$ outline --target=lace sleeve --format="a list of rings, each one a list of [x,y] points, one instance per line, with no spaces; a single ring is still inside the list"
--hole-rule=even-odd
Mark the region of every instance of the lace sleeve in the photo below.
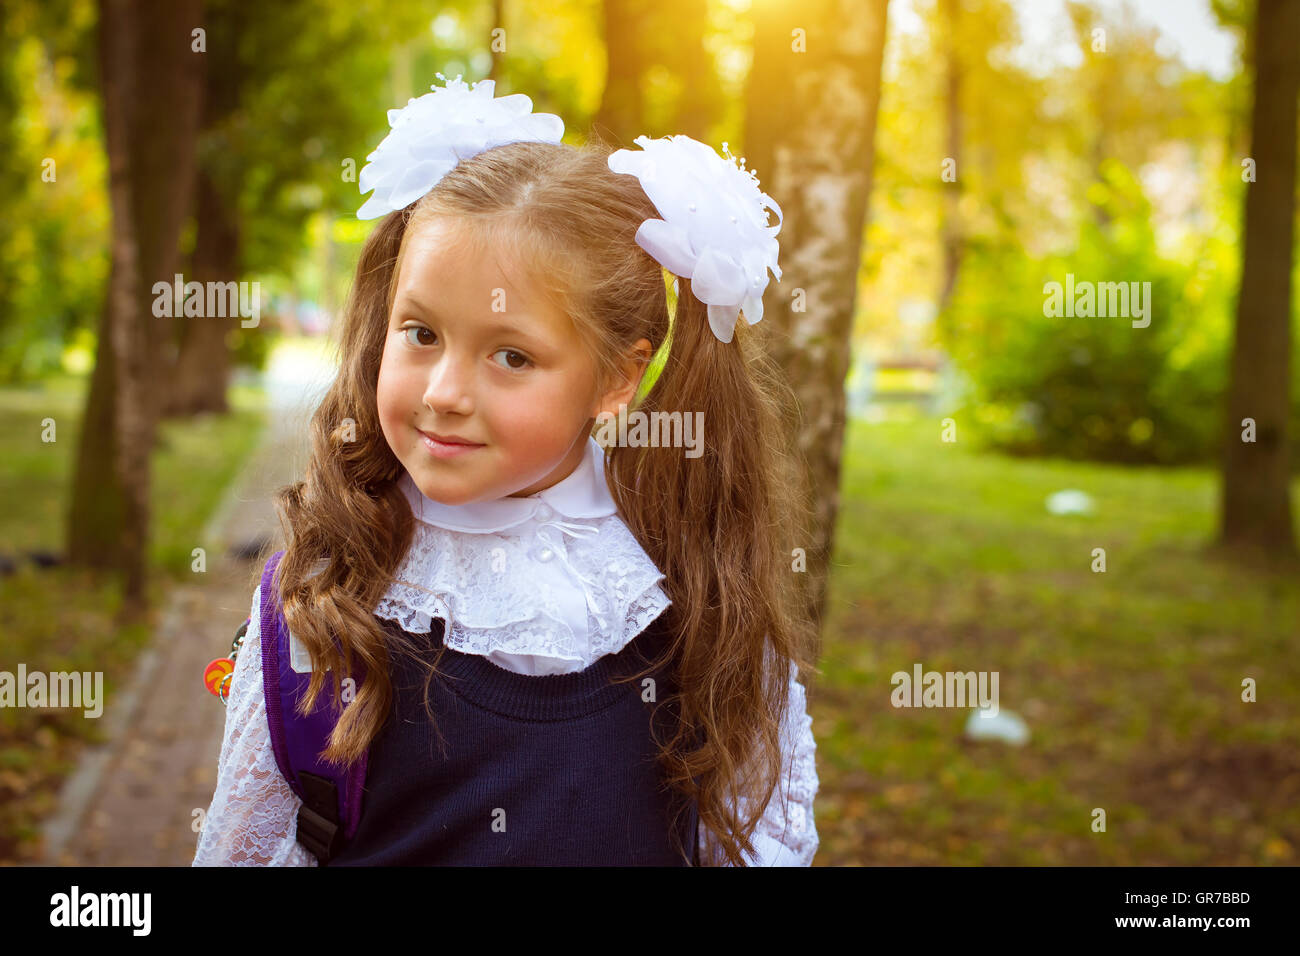
[[[816,744],[811,729],[811,718],[807,712],[805,688],[797,681],[798,670],[793,665],[787,708],[781,734],[784,776],[751,837],[757,854],[748,858],[750,866],[810,866],[820,843],[814,819],[814,801],[819,785],[815,759]],[[700,854],[702,860],[713,858],[716,852],[711,833],[702,827],[700,831]],[[742,809],[748,809],[742,796]]]
[[[262,681],[259,587],[254,594],[248,630],[237,657],[227,705],[224,735],[219,760],[217,786],[202,825],[193,866],[315,866],[319,861],[296,839],[296,818],[301,801],[280,773],[271,744]]]

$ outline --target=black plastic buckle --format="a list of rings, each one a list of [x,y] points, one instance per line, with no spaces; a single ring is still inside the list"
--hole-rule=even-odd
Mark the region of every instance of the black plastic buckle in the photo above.
[[[298,776],[306,795],[297,817],[297,839],[325,865],[337,853],[343,844],[343,834],[339,818],[337,786],[333,781],[308,772],[299,772]]]

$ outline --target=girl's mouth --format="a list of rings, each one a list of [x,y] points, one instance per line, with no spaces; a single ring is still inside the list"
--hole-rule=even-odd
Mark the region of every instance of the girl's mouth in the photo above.
[[[440,441],[432,437],[427,433],[417,429],[421,437],[421,441],[429,452],[436,457],[444,459],[456,457],[485,446],[483,444],[475,443],[449,442]]]

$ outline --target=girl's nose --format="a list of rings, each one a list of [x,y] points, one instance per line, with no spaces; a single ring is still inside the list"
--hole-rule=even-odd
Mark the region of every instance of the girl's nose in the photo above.
[[[423,399],[425,406],[435,413],[467,415],[473,412],[472,388],[473,368],[471,359],[466,358],[458,359],[443,354],[432,366]]]

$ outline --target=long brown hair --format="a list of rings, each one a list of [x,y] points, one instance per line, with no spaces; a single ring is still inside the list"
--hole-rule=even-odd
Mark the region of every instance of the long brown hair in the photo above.
[[[641,338],[667,349],[662,371],[635,410],[704,414],[703,454],[689,459],[682,449],[614,446],[606,450],[606,478],[622,519],[667,580],[661,583],[673,604],[664,612],[672,639],[666,658],[676,678],[676,733],[658,744],[665,781],[683,798],[694,799],[718,856],[703,863],[744,865],[759,818],[782,781],[782,730],[793,665],[805,676],[815,672],[817,635],[800,603],[790,555],[808,539],[808,500],[791,451],[797,421],[793,395],[763,347],[766,324],[738,321],[732,342],[721,344],[709,328],[706,309],[682,278],[671,315],[663,268],[634,242],[639,225],[659,215],[635,177],[612,173],[606,162],[611,147],[597,139],[582,146],[528,142],[496,147],[461,162],[421,199],[382,220],[364,245],[342,321],[339,374],[310,421],[312,449],[304,480],[281,489],[277,504],[288,545],[276,578],[288,626],[311,654],[314,672],[301,711],[310,711],[332,672],[334,708],[342,711],[323,756],[345,766],[362,756],[387,719],[393,694],[388,668],[395,641],[373,614],[410,545],[415,521],[396,481],[404,472],[380,430],[375,391],[405,236],[434,216],[468,219],[568,315],[591,352],[603,383],[617,382],[617,360]],[[359,663],[367,676],[346,709],[339,704],[341,681]]]

